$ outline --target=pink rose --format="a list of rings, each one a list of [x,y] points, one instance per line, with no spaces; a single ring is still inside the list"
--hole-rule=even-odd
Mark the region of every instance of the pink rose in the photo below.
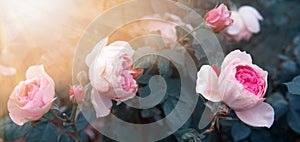
[[[232,11],[232,13],[231,17],[234,21],[232,25],[228,27],[225,33],[225,38],[229,41],[238,42],[242,40],[249,40],[254,33],[258,33],[260,30],[259,20],[263,20],[263,18],[258,11],[254,8],[250,6],[241,6],[238,11]]]
[[[176,26],[181,26],[184,28],[186,28],[186,30],[191,31],[193,30],[193,27],[189,24],[184,23],[180,17],[176,15],[169,13],[164,13],[164,15],[162,16],[157,14],[155,15],[143,17],[142,19],[149,19],[153,21],[149,21],[142,25],[138,25],[140,26],[144,29],[141,30],[146,30],[149,32],[157,32],[159,31],[160,33],[166,48],[172,49],[173,48],[176,46],[178,37],[177,36]],[[153,42],[154,41],[146,43],[147,44],[153,44]],[[140,30],[140,27],[137,29]],[[154,45],[157,44],[156,42]]]
[[[198,74],[196,89],[197,92],[202,94],[203,97],[211,101],[216,102],[222,101],[228,106],[235,111],[240,120],[247,124],[252,126],[263,127],[270,127],[274,120],[274,111],[272,107],[268,104],[263,102],[266,98],[263,98],[267,88],[267,77],[268,73],[252,63],[251,55],[245,53],[238,50],[235,50],[226,56],[221,66],[221,71],[219,77],[211,66],[206,65],[202,66]]]
[[[71,101],[74,97],[74,101],[77,103],[78,103],[84,99],[85,95],[83,87],[80,85],[78,86],[73,86],[71,87],[69,95],[70,95],[70,96]]]
[[[41,118],[44,114],[48,112],[52,104],[55,99],[55,86],[52,78],[48,76],[44,70],[43,64],[39,66],[33,66],[29,67],[26,73],[26,80],[19,83],[14,89],[8,101],[8,107],[9,115],[14,122],[19,125],[22,125],[27,122],[37,120]]]
[[[115,100],[119,103],[125,101],[134,97],[138,89],[138,86],[134,78],[139,76],[140,72],[135,71],[132,67],[133,63],[132,60],[132,56],[134,51],[128,43],[124,41],[116,41],[107,46],[108,38],[105,38],[99,42],[87,57],[86,62],[89,67],[89,77],[91,84],[93,88],[91,97],[91,101],[96,111],[97,117],[102,117],[106,116],[110,113],[110,109],[112,105],[111,100]]]
[[[213,32],[217,33],[223,30],[229,26],[233,23],[233,20],[230,18],[231,14],[231,13],[224,4],[221,4],[220,6],[216,8],[211,10],[206,14],[205,19],[206,24],[212,27]]]

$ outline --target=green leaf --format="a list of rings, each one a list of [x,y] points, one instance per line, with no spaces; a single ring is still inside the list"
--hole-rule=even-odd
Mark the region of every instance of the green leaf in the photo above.
[[[82,113],[80,113],[77,117],[75,125],[78,131],[80,131],[86,127],[89,123],[86,119]]]
[[[287,121],[290,128],[297,133],[300,134],[300,102],[299,104],[300,100],[300,96],[299,95],[289,94],[288,93],[288,98],[290,103],[289,104],[289,110],[287,114]]]
[[[234,141],[238,141],[242,140],[246,138],[250,135],[251,131],[251,129],[247,126],[242,123],[238,123],[240,122],[236,123],[232,126],[231,132],[232,138],[233,136]]]
[[[291,82],[286,83],[284,84],[288,87],[288,91],[292,94],[295,94],[300,95],[300,76],[298,76],[294,78]]]
[[[164,104],[163,105],[163,110],[165,115],[168,115],[175,107],[177,103],[177,100],[173,98],[168,98]]]
[[[275,117],[278,118],[279,118],[285,114],[288,110],[288,102],[286,101],[281,93],[276,93],[272,94],[272,95],[268,97],[266,101],[271,104],[275,111]]]
[[[20,126],[14,123],[9,116],[8,116],[1,119],[0,124],[0,137],[7,141],[14,140],[21,138],[23,136],[30,130],[31,126],[31,122],[26,123],[22,126]]]
[[[251,142],[273,142],[274,140],[273,141],[271,133],[267,130],[269,129],[264,128],[260,128],[256,130],[253,130],[251,133],[251,137],[250,135]]]
[[[26,138],[26,141],[35,142],[52,142],[57,141],[58,133],[56,127],[56,126],[51,123],[39,123],[34,127],[33,127]]]

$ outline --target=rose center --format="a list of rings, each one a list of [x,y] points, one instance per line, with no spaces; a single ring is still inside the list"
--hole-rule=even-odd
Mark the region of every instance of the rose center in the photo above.
[[[244,87],[246,89],[250,92],[256,95],[259,95],[261,91],[265,88],[265,82],[254,69],[249,66],[243,66],[241,65],[236,67],[236,72],[235,77]]]

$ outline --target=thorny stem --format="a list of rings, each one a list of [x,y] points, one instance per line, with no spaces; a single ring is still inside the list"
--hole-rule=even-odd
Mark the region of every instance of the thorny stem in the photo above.
[[[183,36],[178,39],[179,42],[183,41],[188,35],[196,31],[201,28],[207,28],[207,24],[206,26],[204,22],[203,22],[198,26],[194,28],[194,29]]]

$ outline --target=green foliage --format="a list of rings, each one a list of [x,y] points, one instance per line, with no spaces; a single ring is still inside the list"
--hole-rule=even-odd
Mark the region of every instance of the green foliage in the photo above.
[[[9,116],[8,116],[1,119],[0,124],[0,137],[7,141],[14,140],[18,139],[22,137],[30,130],[31,126],[31,122],[26,123],[22,126],[20,126],[14,123]]]
[[[246,138],[250,135],[251,131],[251,129],[249,127],[242,123],[237,123],[233,124],[233,125],[231,129],[231,134],[233,138],[234,141],[240,141]]]
[[[300,76],[295,77],[291,82],[289,82],[284,84],[287,85],[288,89],[291,94],[296,94],[300,95]]]
[[[39,142],[44,141],[42,142],[51,141],[57,141],[58,134],[56,126],[51,123],[47,123],[41,122],[42,123],[37,123],[31,130],[28,134],[26,138],[26,141],[35,142]]]

